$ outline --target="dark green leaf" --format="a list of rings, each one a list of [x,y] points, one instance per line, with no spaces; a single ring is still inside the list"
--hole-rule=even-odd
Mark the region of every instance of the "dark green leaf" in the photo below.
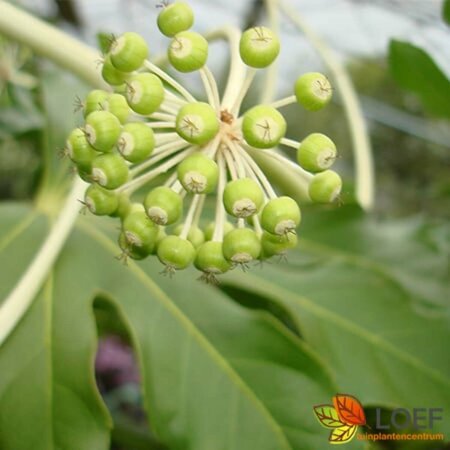
[[[141,265],[131,263],[126,268],[114,258],[119,252],[117,245],[102,232],[102,220],[80,217],[79,222],[42,291],[25,317],[0,350],[0,448],[11,450],[73,450],[104,450],[108,449],[110,420],[95,386],[92,367],[97,338],[92,303],[99,295],[113,304],[129,330],[140,365],[147,411],[153,428],[161,440],[173,450],[206,449],[314,450],[327,440],[315,419],[312,406],[322,399],[329,399],[336,390],[323,366],[306,344],[265,313],[246,310],[218,291],[196,282],[194,272],[180,273],[172,280],[159,276],[161,268],[154,260]],[[48,227],[46,219],[17,205],[2,208],[0,255],[2,297],[10,291],[42,241]],[[117,234],[112,220],[106,221],[103,228]]]
[[[411,408],[418,406],[450,408],[450,362],[446,343],[450,341],[448,274],[448,248],[442,245],[442,238],[449,228],[426,226],[418,220],[384,223],[371,219],[354,209],[341,208],[340,212],[332,211],[306,215],[298,251],[289,256],[289,265],[272,264],[251,274],[234,273],[226,277],[226,282],[245,292],[255,293],[284,307],[292,316],[306,341],[327,361],[337,378],[340,392],[356,396],[364,406],[377,405]],[[446,421],[436,426],[436,430],[450,432],[450,422]],[[328,399],[317,399],[317,404],[326,403]]]
[[[408,43],[395,40],[392,40],[389,48],[389,63],[391,72],[397,83],[405,89],[413,92],[419,96],[425,107],[430,113],[440,117],[450,117],[450,81],[429,55],[420,48]]]

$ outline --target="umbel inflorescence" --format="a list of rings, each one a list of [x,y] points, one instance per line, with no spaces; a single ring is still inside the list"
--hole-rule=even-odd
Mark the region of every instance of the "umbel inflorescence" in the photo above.
[[[287,124],[279,109],[294,102],[311,111],[319,110],[329,102],[332,92],[328,79],[320,73],[302,74],[296,82],[293,95],[270,104],[258,105],[241,114],[241,104],[258,70],[270,66],[280,53],[279,37],[267,27],[257,26],[240,35],[239,56],[232,59],[229,83],[221,99],[214,76],[207,66],[209,42],[200,34],[190,30],[195,19],[189,4],[178,2],[162,5],[157,22],[159,30],[170,39],[167,54],[171,66],[181,73],[198,71],[205,87],[208,102],[201,102],[165,72],[148,61],[148,47],[141,35],[131,32],[112,38],[110,48],[103,61],[102,76],[112,89],[91,91],[83,103],[84,127],[73,130],[67,140],[66,151],[76,165],[79,175],[90,184],[86,191],[84,203],[93,214],[117,217],[121,219],[121,231],[118,240],[124,258],[142,259],[155,253],[169,274],[194,264],[208,281],[238,265],[246,268],[249,263],[285,253],[297,243],[296,231],[301,219],[300,207],[289,196],[279,196],[251,155],[256,150],[296,170],[299,176],[308,179],[310,200],[320,203],[333,202],[339,195],[342,183],[340,177],[329,169],[336,158],[336,146],[327,136],[317,133],[309,135],[301,143],[285,138]],[[202,228],[200,220],[206,196],[215,196],[215,220]],[[276,152],[279,145],[297,150],[297,164]],[[132,201],[133,193],[151,184],[143,203]],[[246,70],[246,76],[239,78],[234,76],[237,65]]]

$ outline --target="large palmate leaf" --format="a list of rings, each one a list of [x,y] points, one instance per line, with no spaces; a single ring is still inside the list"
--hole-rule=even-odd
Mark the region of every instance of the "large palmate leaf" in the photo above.
[[[436,427],[449,433],[450,429],[448,414],[450,410],[450,362],[447,345],[450,339],[448,276],[448,248],[443,245],[449,227],[428,227],[417,222],[383,224],[365,217],[356,210],[343,208],[340,212],[326,212],[306,217],[298,250],[289,256],[289,265],[271,264],[251,274],[234,273],[226,278],[227,285],[246,292],[282,306],[291,315],[291,319],[307,342],[328,362],[337,378],[340,392],[353,395],[365,406],[372,405],[394,407],[441,407],[447,415]],[[317,399],[317,404],[329,402],[327,398]]]
[[[158,275],[161,268],[154,262],[124,267],[114,258],[119,249],[106,235],[108,228],[117,234],[112,222],[80,217],[77,225],[39,295],[24,318],[0,349],[0,449],[5,450],[100,450],[108,448],[110,420],[96,389],[93,373],[93,362],[97,339],[92,303],[97,296],[113,303],[129,330],[140,365],[146,407],[151,424],[160,439],[172,449],[210,450],[215,449],[306,450],[319,448],[327,438],[314,417],[312,406],[323,398],[330,398],[336,390],[322,364],[303,342],[267,314],[244,309],[216,290],[195,281],[195,273],[180,274],[172,281]],[[11,290],[48,231],[47,219],[23,206],[11,204],[1,207],[0,235],[1,299]]]

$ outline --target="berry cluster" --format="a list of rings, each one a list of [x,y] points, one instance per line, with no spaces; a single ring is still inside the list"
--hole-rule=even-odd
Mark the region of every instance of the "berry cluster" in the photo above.
[[[242,33],[231,66],[230,79],[233,83],[220,98],[215,79],[206,65],[209,43],[203,36],[190,30],[195,19],[190,6],[182,1],[163,5],[157,21],[159,30],[170,39],[167,55],[172,67],[183,73],[198,71],[205,87],[208,103],[197,101],[186,89],[165,72],[147,60],[148,48],[143,38],[136,33],[128,32],[117,38],[112,37],[110,48],[103,61],[102,77],[112,87],[111,92],[92,90],[83,103],[85,126],[73,130],[67,140],[66,151],[76,166],[80,177],[90,183],[83,202],[93,214],[117,217],[122,221],[119,242],[124,258],[142,259],[155,253],[169,274],[194,264],[208,281],[238,265],[245,268],[250,262],[283,254],[297,243],[296,229],[302,219],[299,207],[291,197],[277,195],[263,172],[251,156],[250,151],[260,151],[292,168],[309,181],[309,194],[312,201],[322,203],[334,202],[340,192],[342,183],[340,177],[329,169],[336,157],[336,147],[327,136],[315,133],[298,142],[285,138],[287,124],[279,109],[295,101],[308,110],[317,111],[330,101],[332,90],[327,78],[319,73],[308,73],[299,77],[295,85],[295,94],[267,105],[257,105],[240,116],[241,104],[257,71],[272,64],[279,54],[280,44],[277,35],[267,27],[257,26]],[[214,194],[216,198],[215,221],[201,229],[200,222],[205,196]],[[149,190],[142,204],[131,200],[133,193],[156,179],[164,183]],[[297,150],[297,164],[278,153],[276,149],[280,144]],[[190,204],[184,217],[183,204],[189,200]],[[236,69],[245,76],[236,77]]]

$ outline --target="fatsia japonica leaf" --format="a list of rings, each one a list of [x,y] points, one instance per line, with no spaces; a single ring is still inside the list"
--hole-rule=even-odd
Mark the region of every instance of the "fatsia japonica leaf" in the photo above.
[[[446,343],[450,340],[448,293],[448,251],[444,236],[448,234],[448,226],[431,226],[415,220],[382,223],[350,208],[307,215],[299,240],[299,248],[288,256],[289,264],[271,264],[249,274],[232,273],[224,282],[229,292],[241,292],[241,297],[252,295],[260,299],[260,305],[273,303],[284,308],[305,340],[326,360],[337,378],[340,392],[356,396],[363,406],[413,407],[438,407],[450,411],[450,362]],[[450,432],[450,422],[447,417],[436,423],[434,431]],[[316,399],[316,404],[329,403],[329,398]]]
[[[117,235],[114,223],[81,216],[40,293],[25,316],[0,349],[0,448],[11,450],[106,450],[109,446],[111,421],[95,385],[93,367],[97,338],[92,304],[95,298],[101,298],[113,304],[129,331],[140,366],[145,405],[152,426],[159,439],[171,449],[209,450],[214,449],[306,450],[319,448],[325,438],[313,415],[312,406],[317,399],[330,398],[336,390],[327,371],[308,346],[266,313],[246,310],[218,291],[197,282],[194,273],[178,274],[172,281],[159,275],[161,267],[153,261],[140,265],[131,263],[126,268],[113,257],[119,252],[117,246],[106,234]],[[1,299],[11,290],[47,233],[49,224],[45,217],[23,206],[12,204],[1,207],[0,235]]]

